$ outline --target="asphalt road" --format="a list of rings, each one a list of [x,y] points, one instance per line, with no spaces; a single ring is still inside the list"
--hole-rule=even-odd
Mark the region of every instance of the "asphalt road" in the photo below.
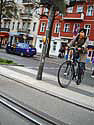
[[[5,93],[14,99],[18,100],[29,107],[29,109],[33,107],[34,108],[39,111],[43,112],[48,115],[49,115],[54,118],[59,120],[68,125],[93,125],[94,123],[94,112],[83,108],[73,104],[60,99],[53,96],[46,94],[48,93],[43,93],[39,91],[29,87],[22,84],[9,79],[2,76],[0,76],[0,93]],[[22,119],[8,109],[0,105],[0,119],[1,125],[23,125],[28,125],[28,122],[24,121],[24,119]],[[61,125],[63,125],[62,123]]]
[[[7,54],[3,49],[3,53],[1,50],[0,55],[0,57],[7,59],[8,59],[12,60],[18,64],[25,65],[23,66],[31,68],[37,70],[38,70],[38,69],[40,62],[40,57],[37,58],[36,56],[32,57],[22,57],[17,55],[9,54]],[[48,63],[45,61],[44,70],[44,72],[55,75],[57,74],[57,71],[59,67],[59,64],[53,62],[53,60]]]

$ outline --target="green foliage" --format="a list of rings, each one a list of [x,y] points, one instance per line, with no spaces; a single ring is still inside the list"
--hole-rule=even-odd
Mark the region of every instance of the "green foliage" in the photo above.
[[[6,17],[13,18],[11,17],[18,18],[17,11],[18,9],[16,3],[13,1],[8,1],[10,2],[4,1],[3,2],[1,7],[1,2],[0,5],[0,9],[2,7],[2,17]]]
[[[58,10],[62,13],[65,14],[66,5],[65,0],[53,0],[53,3],[57,9]]]
[[[0,64],[17,64],[15,63],[11,60],[7,60],[2,58],[0,58]]]

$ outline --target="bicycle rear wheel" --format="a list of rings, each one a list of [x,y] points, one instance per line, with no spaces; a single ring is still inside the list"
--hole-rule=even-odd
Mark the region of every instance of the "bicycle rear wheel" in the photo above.
[[[64,88],[68,87],[71,82],[73,73],[72,72],[72,66],[70,61],[68,61],[64,62],[64,63],[60,65],[58,72],[58,82],[60,86]]]

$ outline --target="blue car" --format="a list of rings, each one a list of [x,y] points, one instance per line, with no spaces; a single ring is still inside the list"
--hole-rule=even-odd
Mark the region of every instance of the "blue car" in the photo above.
[[[36,48],[33,47],[26,43],[19,43],[11,45],[9,42],[6,47],[6,52],[9,53],[17,54],[23,56],[31,56],[36,55]]]

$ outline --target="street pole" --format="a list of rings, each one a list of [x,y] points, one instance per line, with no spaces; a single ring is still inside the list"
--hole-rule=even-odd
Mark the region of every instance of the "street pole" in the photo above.
[[[44,44],[43,45],[42,53],[39,67],[37,75],[37,79],[36,77],[37,80],[42,80],[42,76],[43,70],[44,65],[47,52],[48,47],[48,43],[49,39],[48,41],[49,35],[49,33],[51,29],[52,24],[54,19],[55,13],[55,9],[54,5],[51,5],[50,10],[50,14],[48,18],[48,24],[46,30],[46,43]]]

